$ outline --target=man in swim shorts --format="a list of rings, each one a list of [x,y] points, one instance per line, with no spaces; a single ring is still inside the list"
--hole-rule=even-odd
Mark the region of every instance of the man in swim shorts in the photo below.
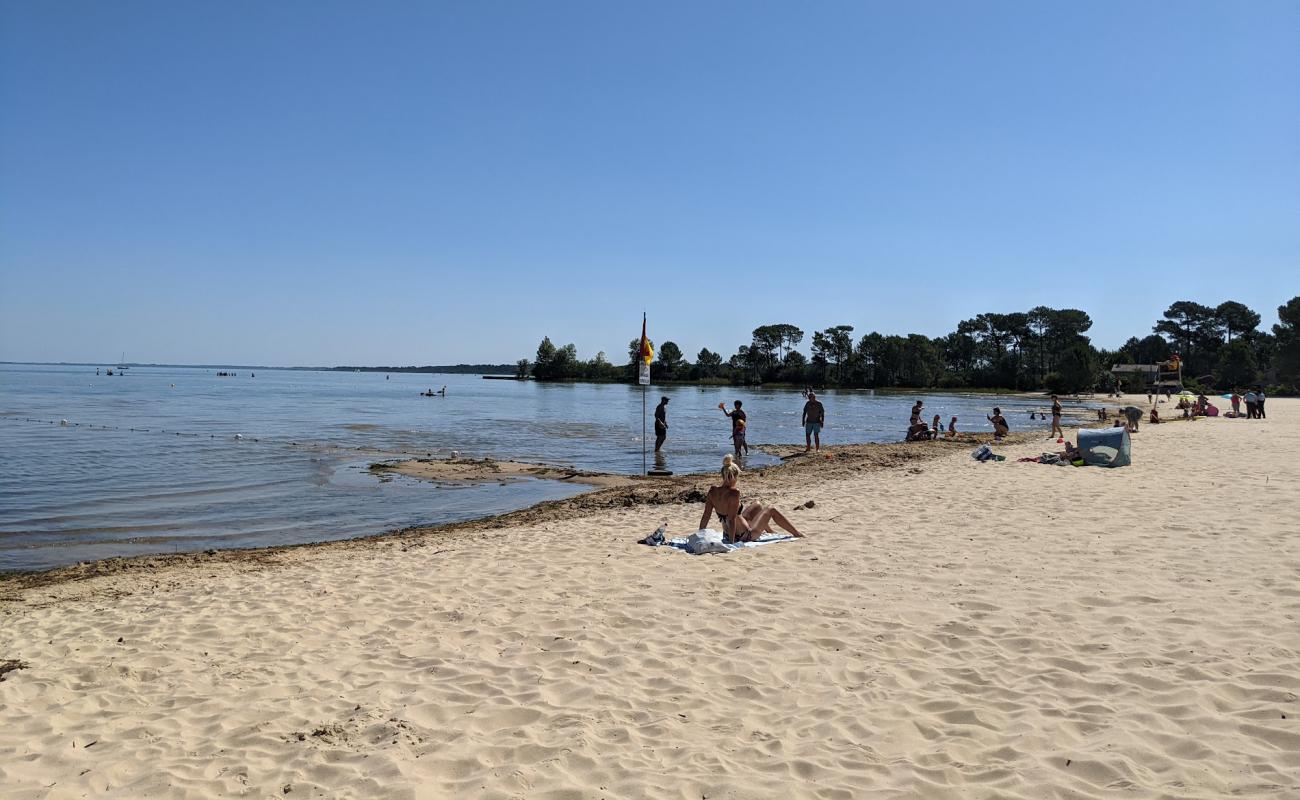
[[[825,414],[824,406],[817,400],[814,392],[808,391],[807,400],[803,408],[802,423],[805,428],[806,440],[806,452],[813,449],[814,440],[818,452],[820,448],[820,432],[824,424]]]

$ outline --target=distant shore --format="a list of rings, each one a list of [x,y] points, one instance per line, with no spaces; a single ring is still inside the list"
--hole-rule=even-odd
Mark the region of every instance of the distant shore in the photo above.
[[[394,373],[418,373],[488,375],[513,374],[516,368],[512,365],[471,364],[390,367],[386,366],[367,367],[363,366],[278,366],[235,364],[187,364],[139,363],[127,361],[120,365],[129,368],[186,369],[225,369],[327,372],[371,372]],[[85,362],[56,362],[0,361],[0,365],[35,366],[86,367],[96,368],[110,366],[115,368],[119,365],[117,361]]]

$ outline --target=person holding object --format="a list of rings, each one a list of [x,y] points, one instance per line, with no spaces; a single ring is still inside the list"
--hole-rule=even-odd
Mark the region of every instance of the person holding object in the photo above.
[[[669,399],[667,396],[663,396],[654,413],[655,421],[655,433],[656,437],[654,450],[657,454],[661,449],[666,439],[668,428],[668,424],[666,418],[666,410]]]
[[[724,415],[730,418],[732,423],[732,438],[736,459],[740,458],[743,450],[746,455],[748,451],[746,439],[747,415],[742,409],[742,401],[734,400],[734,411],[727,411],[724,403],[719,403],[719,409],[723,411]]]
[[[815,393],[810,390],[807,394],[807,401],[803,408],[801,423],[805,427],[806,443],[805,453],[812,450],[815,442],[816,449],[820,451],[820,435],[825,419],[825,412],[823,404],[816,399]]]

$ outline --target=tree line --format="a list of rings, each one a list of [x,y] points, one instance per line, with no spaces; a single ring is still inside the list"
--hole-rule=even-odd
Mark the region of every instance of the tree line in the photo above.
[[[1175,301],[1152,326],[1150,334],[1130,337],[1118,350],[1098,349],[1086,335],[1093,321],[1086,311],[1039,306],[1025,312],[987,313],[959,322],[955,330],[942,337],[870,333],[855,338],[854,325],[838,324],[812,333],[807,354],[800,350],[806,332],[791,324],[769,324],[753,329],[751,341],[728,358],[705,347],[689,362],[677,344],[667,340],[657,347],[652,373],[656,382],[674,381],[742,384],[775,383],[825,387],[1046,390],[1061,393],[1111,389],[1117,381],[1109,370],[1116,364],[1156,364],[1176,353],[1182,358],[1184,384],[1191,388],[1223,388],[1266,385],[1283,392],[1294,392],[1300,383],[1300,296],[1278,307],[1279,322],[1269,331],[1259,330],[1261,316],[1240,302],[1226,301],[1213,307],[1189,301]],[[545,381],[572,380],[636,382],[639,357],[639,338],[629,342],[626,361],[612,362],[603,351],[590,360],[581,360],[573,343],[558,347],[546,336],[538,346],[534,359],[520,359],[515,374]],[[1145,378],[1139,374],[1122,375],[1125,390],[1142,391]]]

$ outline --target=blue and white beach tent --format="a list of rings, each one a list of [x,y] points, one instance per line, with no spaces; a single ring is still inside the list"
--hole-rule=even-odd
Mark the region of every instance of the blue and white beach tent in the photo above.
[[[1113,427],[1096,429],[1079,429],[1078,434],[1078,445],[1082,458],[1087,465],[1109,467],[1128,466],[1131,462],[1131,437],[1126,427]]]

